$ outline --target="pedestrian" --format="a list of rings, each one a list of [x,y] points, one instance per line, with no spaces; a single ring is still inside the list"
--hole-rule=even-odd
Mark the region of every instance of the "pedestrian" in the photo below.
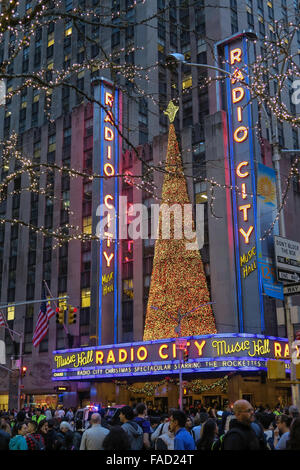
[[[74,446],[74,450],[79,450],[82,437],[84,430],[83,426],[83,422],[81,419],[77,419],[75,423],[74,424],[74,440],[73,438]]]
[[[56,423],[54,419],[51,419],[47,421],[48,425],[48,430],[45,436],[45,443],[46,449],[47,451],[51,451],[56,450],[57,443],[58,439],[58,433],[56,429]]]
[[[203,425],[209,418],[208,413],[204,412],[198,412],[196,416],[194,422],[195,426],[193,427],[194,439],[196,444],[199,439],[200,439],[200,435],[201,429]]]
[[[74,416],[74,414],[72,408],[69,408],[69,409],[66,414],[65,416],[66,420],[67,421],[71,422],[73,420]]]
[[[40,435],[37,431],[37,425],[36,421],[29,421],[27,424],[28,432],[25,437],[28,446],[28,450],[45,450],[45,443],[44,439],[41,434]]]
[[[274,430],[272,424],[273,421],[275,417],[275,415],[265,412],[261,413],[257,413],[256,416],[258,420],[261,424],[263,428],[264,433],[268,449],[270,450],[274,450]]]
[[[256,413],[258,414],[254,414],[251,424],[252,429],[254,430],[258,438],[259,442],[260,450],[269,450],[267,446],[266,437],[264,433],[264,430],[260,422],[257,418],[257,416],[261,415],[261,413]]]
[[[11,438],[10,431],[10,427],[4,419],[1,424],[0,431],[0,451],[5,450],[9,450],[9,443]]]
[[[187,431],[191,434],[195,442],[195,433],[193,432],[194,422],[194,418],[192,416],[188,416],[187,418],[185,427]]]
[[[34,415],[32,417],[32,421],[36,421],[39,426],[40,422],[46,419],[46,417],[42,412],[41,408],[37,408]]]
[[[164,413],[161,417],[160,421],[161,421],[153,433],[151,433],[151,438],[150,436],[152,447],[154,447],[155,449],[156,442],[159,436],[168,432],[169,430],[169,416],[165,414]]]
[[[138,423],[134,421],[134,414],[133,409],[129,406],[125,406],[121,408],[120,417],[121,427],[127,435],[129,440],[129,449],[134,450],[142,450],[144,445],[143,429],[141,427]]]
[[[101,417],[99,413],[94,413],[91,417],[90,422],[92,426],[83,433],[81,442],[80,446],[80,450],[103,450],[103,442],[105,438],[109,433],[109,430],[101,426]]]
[[[104,439],[103,444],[103,449],[109,451],[109,450],[114,451],[126,451],[131,450],[131,447],[128,435],[121,426],[115,426],[111,428],[111,429]]]
[[[200,439],[196,444],[196,446],[197,450],[201,450],[208,451],[213,450],[213,445],[216,440],[217,442],[218,436],[218,427],[216,421],[213,419],[209,418],[203,425]]]
[[[18,422],[13,426],[12,437],[9,443],[9,450],[28,450],[28,446],[26,441],[25,436],[26,435],[28,430],[25,422],[21,423],[22,422]]]
[[[168,431],[162,434],[158,437],[156,441],[155,450],[174,450],[174,443],[175,437],[174,433],[170,431],[170,428]]]
[[[289,417],[290,415],[293,419],[295,418],[299,418],[300,416],[299,410],[297,406],[293,405],[292,404],[289,408]]]
[[[233,404],[234,419],[231,419],[229,431],[225,435],[223,441],[223,446],[224,450],[260,450],[259,441],[254,430],[252,429],[251,424],[253,420],[253,416],[254,412],[252,405],[248,401],[244,400],[238,400]]]
[[[275,450],[286,450],[286,446],[288,439],[289,441],[290,433],[290,428],[292,420],[292,417],[284,414],[280,415],[278,420],[276,429],[274,431],[274,444]]]
[[[55,411],[54,416],[56,418],[60,418],[62,421],[63,416],[64,418],[65,412],[63,409],[64,408],[59,408]]]
[[[49,421],[51,418],[52,420],[52,412],[50,408],[48,406],[45,412],[46,419]]]
[[[189,432],[185,428],[187,418],[184,412],[180,410],[174,410],[171,412],[170,423],[170,431],[175,435],[174,442],[174,450],[195,450],[195,443],[193,438]]]
[[[58,434],[59,446],[59,450],[65,450],[63,451],[70,450],[74,450],[73,439],[74,436],[71,427],[70,423],[66,421],[62,421],[60,424],[60,433]]]
[[[225,432],[226,421],[228,417],[229,416],[233,416],[232,406],[228,404],[224,411],[222,415],[222,420],[220,430],[220,435],[224,434]],[[228,431],[229,427],[228,427],[226,431]]]
[[[298,417],[293,420],[291,425],[290,428],[289,438],[286,445],[286,449],[289,450],[300,450],[300,418]]]
[[[141,403],[137,405],[136,410],[137,415],[134,419],[133,421],[135,422],[142,428],[143,432],[143,436],[144,448],[145,450],[149,450],[151,448],[150,437],[151,434],[150,423],[146,418],[147,414],[147,410],[146,406],[142,403]]]
[[[281,407],[279,402],[275,407],[274,414],[276,416],[280,416],[282,413]]]

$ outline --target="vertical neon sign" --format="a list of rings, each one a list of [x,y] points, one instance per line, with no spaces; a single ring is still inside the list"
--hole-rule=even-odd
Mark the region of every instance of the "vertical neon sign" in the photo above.
[[[119,162],[121,147],[121,140],[119,131],[121,131],[122,113],[121,92],[115,88],[111,82],[105,79],[101,79],[98,94],[101,105],[96,117],[99,121],[94,124],[94,129],[99,132],[100,152],[100,197],[99,206],[104,208],[106,219],[106,224],[104,233],[104,237],[100,238],[99,263],[99,304],[98,327],[98,343],[101,344],[113,342],[118,343],[117,333],[118,329],[118,309],[119,305],[118,292],[118,210],[119,184],[117,175],[119,170]]]
[[[264,332],[264,314],[261,277],[257,264],[257,217],[255,171],[252,126],[252,112],[250,102],[248,67],[248,42],[246,34],[239,34],[224,43],[224,55],[226,63],[226,70],[232,74],[226,80],[226,97],[228,117],[230,166],[232,189],[233,227],[235,242],[235,254],[239,324],[240,332],[258,333],[257,329]]]

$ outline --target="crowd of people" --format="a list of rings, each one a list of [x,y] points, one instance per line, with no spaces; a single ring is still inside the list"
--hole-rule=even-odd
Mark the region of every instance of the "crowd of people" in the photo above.
[[[146,404],[140,403],[135,406],[122,406],[111,419],[104,408],[90,413],[86,421],[77,418],[76,408],[65,409],[61,408],[54,410],[50,408],[23,409],[19,411],[0,411],[0,450],[55,451],[90,450],[111,450],[115,451],[130,450],[176,450],[201,451],[232,450],[300,450],[300,412],[294,405],[283,409],[279,405],[272,409],[268,406],[261,406],[255,410],[247,400],[239,400],[222,411],[217,404],[210,408],[200,406],[196,409],[185,410],[171,409],[168,414],[159,414],[152,409],[147,410]]]

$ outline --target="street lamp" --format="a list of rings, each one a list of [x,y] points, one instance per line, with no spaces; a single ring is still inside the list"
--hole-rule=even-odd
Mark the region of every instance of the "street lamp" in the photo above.
[[[182,314],[179,308],[177,315],[177,316],[172,315],[168,312],[162,310],[157,307],[153,306],[150,307],[155,310],[159,310],[163,312],[168,315],[170,319],[175,320],[177,321],[177,325],[174,329],[175,333],[177,333],[179,338],[181,334],[181,323],[183,319],[191,313],[204,306],[215,303],[213,302],[206,302],[206,303],[198,305],[198,306],[189,311]],[[180,365],[179,372],[179,405],[181,411],[183,409],[182,402],[182,367],[181,369],[182,361],[182,349],[178,349],[180,350],[180,356],[179,361]]]
[[[207,64],[194,63],[188,62],[185,59],[184,55],[180,53],[172,53],[166,56],[166,62],[172,63],[181,63],[185,65],[193,66],[201,68],[206,68],[214,70],[225,74],[231,77],[232,75],[231,73],[225,70],[218,67]]]

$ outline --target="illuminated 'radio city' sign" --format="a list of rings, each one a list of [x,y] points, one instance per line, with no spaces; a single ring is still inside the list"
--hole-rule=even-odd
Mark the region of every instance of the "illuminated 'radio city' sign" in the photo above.
[[[231,75],[226,80],[226,88],[229,141],[229,165],[231,176],[232,192],[233,226],[235,245],[235,255],[237,290],[237,301],[240,331],[255,332],[264,331],[264,322],[262,288],[259,271],[257,270],[256,185],[255,180],[254,147],[252,128],[252,113],[250,101],[248,67],[249,43],[246,34],[240,34],[225,43],[224,48],[224,54],[227,70]]]
[[[112,83],[105,79],[100,79],[95,86],[95,97],[102,105],[95,103],[94,108],[94,159],[100,159],[96,163],[102,177],[100,181],[100,197],[96,215],[107,219],[104,228],[104,232],[100,237],[99,268],[99,302],[98,333],[99,343],[117,341],[118,305],[118,222],[117,218],[118,210],[118,197],[119,189],[118,180],[119,162],[121,146],[121,140],[120,135],[122,119],[122,101],[120,91],[114,87]]]
[[[289,347],[286,339],[247,334],[219,334],[193,337],[186,338],[189,349],[189,360],[184,363],[180,361],[175,339],[159,340],[140,343],[128,343],[70,350],[54,351],[53,356],[53,380],[79,379],[83,376],[88,378],[101,376],[112,377],[124,375],[142,375],[146,373],[162,373],[166,371],[176,373],[181,367],[185,373],[206,370],[257,370],[266,368],[266,359],[276,358],[289,360]]]

